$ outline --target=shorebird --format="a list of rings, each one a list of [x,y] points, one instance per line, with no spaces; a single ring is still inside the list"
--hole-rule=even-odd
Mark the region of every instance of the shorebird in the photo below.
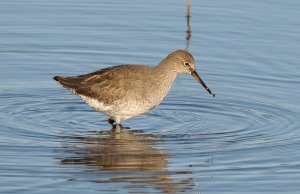
[[[201,79],[195,69],[195,61],[192,55],[188,52],[184,50],[178,50],[171,53],[156,66],[151,67],[136,64],[115,66],[102,69],[88,74],[70,77],[55,76],[53,79],[60,83],[61,85],[70,90],[75,94],[82,98],[86,103],[96,110],[109,116],[108,122],[119,126],[121,121],[135,117],[145,113],[152,109],[161,103],[169,91],[177,75],[182,74],[190,74],[211,94],[215,96]]]

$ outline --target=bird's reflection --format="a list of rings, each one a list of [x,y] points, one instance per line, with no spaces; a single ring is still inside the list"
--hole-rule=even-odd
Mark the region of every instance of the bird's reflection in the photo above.
[[[162,142],[158,135],[146,134],[141,131],[138,131],[123,129],[117,132],[113,129],[109,131],[100,131],[86,137],[74,136],[70,144],[64,147],[66,154],[69,157],[61,159],[61,164],[84,165],[92,167],[92,172],[99,172],[99,176],[106,176],[105,179],[93,180],[93,182],[100,183],[112,183],[123,182],[130,183],[130,186],[125,188],[147,188],[151,187],[163,193],[173,193],[182,192],[191,189],[193,185],[191,178],[177,178],[176,180],[174,175],[191,173],[189,172],[172,172],[168,170],[168,160],[171,156],[163,150],[158,148]]]

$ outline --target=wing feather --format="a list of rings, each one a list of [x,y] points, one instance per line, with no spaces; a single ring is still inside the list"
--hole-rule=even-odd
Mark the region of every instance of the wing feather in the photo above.
[[[143,84],[143,71],[148,71],[150,67],[145,66],[141,65],[121,65],[107,68],[90,73],[85,75],[81,75],[72,77],[65,77],[55,76],[54,79],[60,83],[60,84],[76,93],[78,95],[82,95],[87,97],[96,99],[100,101],[108,103],[116,101],[121,99],[136,89],[140,89],[144,87],[137,87],[135,86]]]

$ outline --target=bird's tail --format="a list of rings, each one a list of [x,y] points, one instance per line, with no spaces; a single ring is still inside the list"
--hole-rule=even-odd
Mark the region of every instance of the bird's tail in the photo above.
[[[80,78],[78,77],[68,77],[56,76],[52,78],[63,86],[69,89],[72,89],[73,90],[78,88],[80,82]]]

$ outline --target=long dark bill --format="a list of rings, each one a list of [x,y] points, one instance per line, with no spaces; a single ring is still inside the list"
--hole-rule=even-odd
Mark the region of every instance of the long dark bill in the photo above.
[[[202,80],[196,71],[195,70],[191,72],[191,75],[205,88],[214,98],[215,96],[215,94],[210,91],[210,90]]]

